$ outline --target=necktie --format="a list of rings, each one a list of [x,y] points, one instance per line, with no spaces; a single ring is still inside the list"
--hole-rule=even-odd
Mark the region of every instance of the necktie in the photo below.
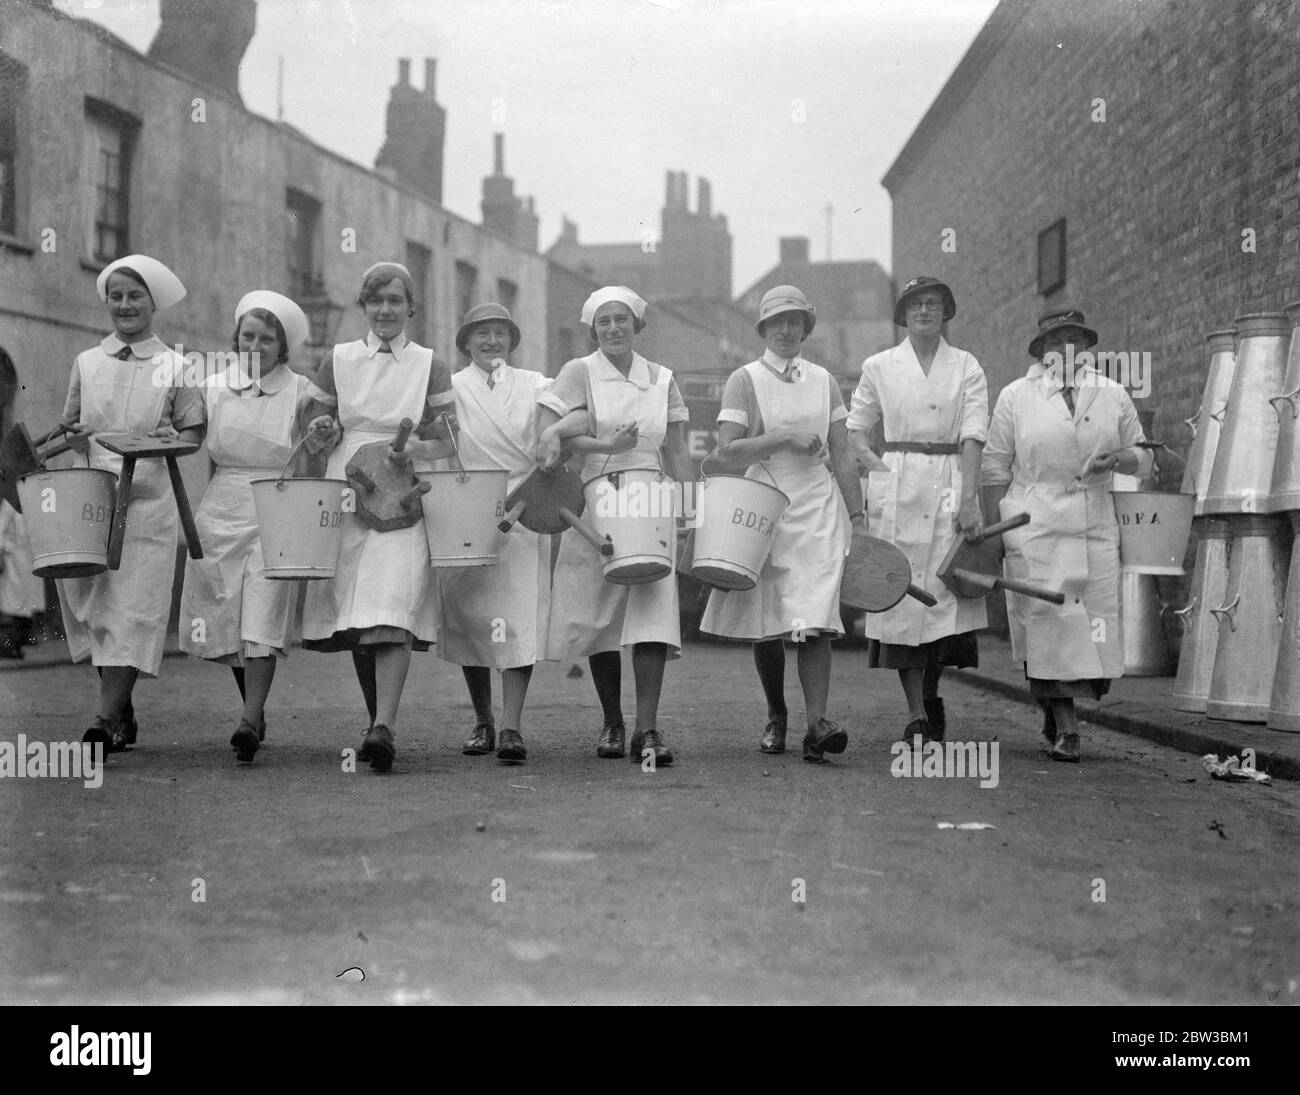
[[[489,372],[486,377],[486,383],[489,390],[494,390],[496,382],[495,377],[496,370],[495,368]]]
[[[1067,385],[1061,389],[1061,393],[1072,417],[1075,409],[1074,395],[1074,391],[1073,387]]]
[[[123,361],[131,360],[132,354],[131,347],[128,345],[123,347],[120,351],[113,355],[116,359]]]
[[[379,349],[379,353],[386,353],[391,354],[394,352],[388,342],[381,342]]]

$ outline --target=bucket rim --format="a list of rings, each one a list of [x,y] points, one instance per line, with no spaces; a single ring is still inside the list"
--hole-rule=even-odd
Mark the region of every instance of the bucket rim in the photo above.
[[[115,473],[103,468],[87,467],[70,467],[66,468],[37,468],[19,477],[15,482],[20,483],[29,478],[35,476],[53,475],[74,472],[83,474],[90,473],[100,476],[106,476],[116,482],[118,477]]]
[[[671,478],[662,468],[654,466],[646,466],[642,467],[620,468],[609,470],[603,470],[590,478],[582,480],[582,485],[584,489],[590,484],[617,474],[620,475],[632,472],[646,472],[658,474],[666,478]]]
[[[297,483],[335,483],[347,488],[351,485],[346,480],[332,477],[304,477],[280,478],[272,476],[251,480],[249,484],[254,485],[265,483],[282,483],[286,484]]]

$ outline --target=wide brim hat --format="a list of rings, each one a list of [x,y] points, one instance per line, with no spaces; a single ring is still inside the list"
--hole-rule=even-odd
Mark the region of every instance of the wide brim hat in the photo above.
[[[177,303],[186,296],[187,290],[178,277],[167,267],[156,259],[140,254],[133,254],[113,261],[100,272],[96,281],[96,287],[101,300],[106,300],[108,279],[116,271],[125,267],[135,273],[144,283],[151,296],[156,311],[161,311]]]
[[[268,290],[257,290],[245,294],[235,307],[235,322],[237,326],[244,315],[254,309],[261,309],[273,314],[283,327],[290,354],[308,340],[309,322],[302,308],[287,296]]]
[[[948,285],[936,278],[925,276],[911,278],[903,287],[896,302],[893,318],[894,324],[899,327],[906,327],[906,302],[912,297],[925,290],[934,290],[940,292],[944,298],[943,322],[947,322],[955,317],[956,311],[955,297]]]
[[[816,321],[815,310],[801,290],[794,286],[786,285],[778,285],[765,292],[760,302],[758,317],[754,328],[761,338],[763,324],[768,320],[778,315],[793,311],[802,313],[805,317],[805,338],[814,329]]]
[[[1048,335],[1055,331],[1067,328],[1073,328],[1081,331],[1086,344],[1085,349],[1092,348],[1098,341],[1098,333],[1086,324],[1084,313],[1080,310],[1072,308],[1056,308],[1040,316],[1038,320],[1038,330],[1028,346],[1028,353],[1035,361],[1040,358],[1043,345]]]
[[[468,357],[470,353],[467,346],[468,337],[474,327],[488,321],[501,321],[507,324],[510,334],[510,353],[517,348],[521,340],[521,332],[507,308],[499,303],[484,303],[471,308],[466,314],[455,336],[455,345],[459,352]]]

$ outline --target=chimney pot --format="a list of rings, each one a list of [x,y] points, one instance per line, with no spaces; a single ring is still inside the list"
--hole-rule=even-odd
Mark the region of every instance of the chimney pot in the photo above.
[[[432,99],[436,94],[436,70],[437,62],[435,58],[426,58],[424,64],[424,92],[425,96]]]
[[[406,58],[399,58],[398,63],[398,85],[404,87],[410,86],[410,60]]]
[[[498,176],[504,175],[504,134],[497,132],[494,136],[494,174]]]
[[[711,185],[707,179],[701,176],[697,180],[697,195],[698,213],[703,217],[709,217],[711,213]]]

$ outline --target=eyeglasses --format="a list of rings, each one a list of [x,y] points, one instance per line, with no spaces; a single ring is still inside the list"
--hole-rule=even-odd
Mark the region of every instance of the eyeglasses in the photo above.
[[[918,300],[914,299],[908,301],[906,305],[906,311],[909,313],[915,313],[926,309],[940,311],[944,308],[944,301],[931,299],[925,300]]]

